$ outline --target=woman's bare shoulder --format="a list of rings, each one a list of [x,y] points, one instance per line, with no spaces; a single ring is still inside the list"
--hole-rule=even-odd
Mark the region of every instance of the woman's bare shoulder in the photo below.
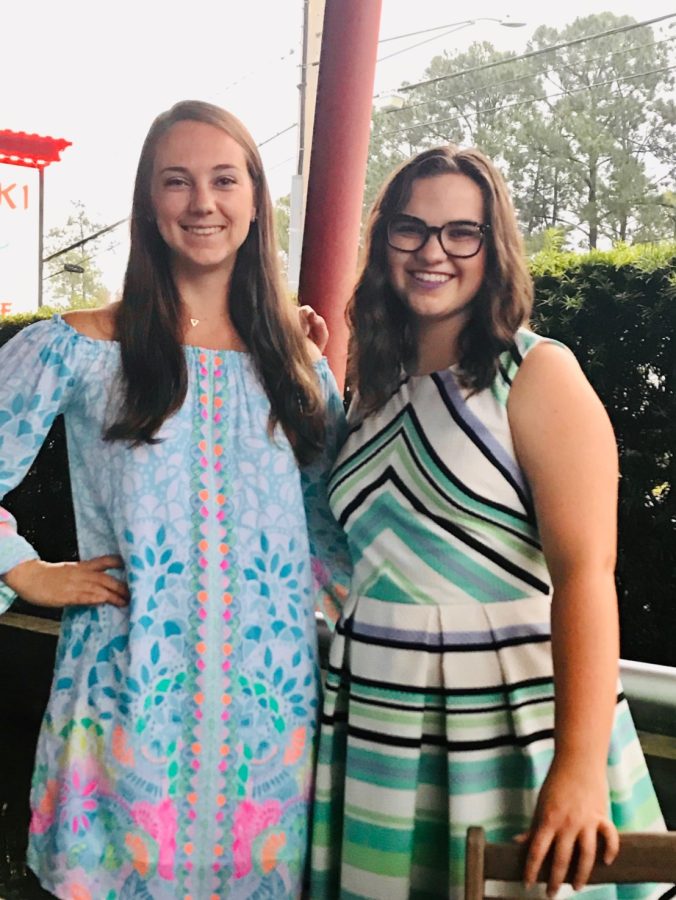
[[[116,332],[115,325],[116,314],[120,303],[113,303],[103,307],[94,309],[74,310],[63,314],[64,321],[79,333],[97,340],[111,341],[115,339]]]

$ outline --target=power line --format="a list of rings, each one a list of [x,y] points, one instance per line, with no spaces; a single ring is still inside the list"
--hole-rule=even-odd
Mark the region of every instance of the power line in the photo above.
[[[284,165],[296,159],[296,155],[295,154],[269,167],[267,167],[266,171],[269,172],[279,168]]]
[[[506,27],[520,27],[523,23],[513,23],[509,21],[507,17],[502,19],[491,17],[479,17],[477,18],[469,19],[458,22],[450,23],[416,31],[393,36],[378,40],[379,44],[385,43],[401,39],[429,33],[433,31],[439,31],[453,27],[470,25],[475,24],[479,21],[489,21],[496,22]]]
[[[233,88],[255,75],[269,75],[269,63],[266,63],[266,67],[257,66],[248,72],[243,74],[235,80],[224,86],[221,93],[226,93]],[[286,61],[296,54],[296,50],[292,47],[282,56],[272,61],[272,64]]]
[[[455,32],[463,29],[469,25],[474,24],[470,20],[469,22],[460,24],[440,34],[435,35],[422,41],[416,43],[384,56],[380,57],[375,62],[379,63],[404,53],[433,41],[443,38]]]
[[[597,33],[548,47],[485,64],[410,85],[402,86],[393,91],[382,92],[375,95],[373,99],[378,99],[383,96],[387,96],[393,93],[411,90],[417,87],[464,75],[486,70],[501,65],[529,58],[560,49],[579,44],[602,37],[627,31],[659,22],[676,16],[675,12],[666,15]],[[259,148],[263,146],[297,126],[297,122],[289,126],[259,144]],[[401,37],[410,36],[416,32],[398,36]],[[446,26],[438,26],[442,28]]]
[[[379,40],[377,44],[382,44],[401,39],[418,36],[422,34],[427,34],[433,31],[441,31],[448,28],[455,27],[460,25],[464,26],[466,22],[449,23],[442,25],[429,28],[406,33],[385,38]]]
[[[107,226],[92,234],[66,247],[59,250],[47,257],[42,259],[43,264],[48,262],[70,251],[82,246],[88,242],[97,238],[130,220],[127,217]]]
[[[550,52],[566,48],[603,37],[622,33],[642,27],[654,24],[676,16],[676,11],[662,16],[623,26],[618,27],[557,44],[547,47],[473,67],[467,69],[408,85],[399,86],[398,92],[408,91],[420,87],[468,74],[489,69],[512,62],[532,58]]]
[[[568,96],[598,87],[630,80],[651,75],[658,74],[676,69],[676,65],[674,65],[632,75],[615,78],[574,89],[527,99],[525,100],[481,110],[461,116],[459,115],[412,125],[382,133],[378,137],[385,137],[419,128],[429,127],[454,121],[459,121],[461,117],[466,119],[471,118],[476,118],[485,114],[509,109],[551,99],[560,96]],[[614,97],[616,92],[611,92]]]
[[[274,140],[284,134],[297,127],[298,123],[294,123],[289,126],[273,135],[265,140],[258,144],[259,149],[263,146]]]
[[[547,64],[544,68],[536,72],[530,72],[517,77],[497,82],[460,92],[439,96],[400,108],[386,109],[382,111],[382,115],[399,114],[431,104],[473,94],[483,94],[488,93],[500,87],[547,74],[552,69],[552,64]],[[676,39],[676,35],[672,35],[662,40],[633,46],[614,51],[609,54],[602,54],[581,60],[579,65],[586,65],[601,59],[605,60],[615,56],[637,50],[660,46],[660,45]]]
[[[428,40],[423,41],[402,49],[375,61],[380,62],[429,42],[445,36],[463,28],[485,21],[493,22],[509,28],[523,27],[526,23],[509,21],[508,17],[503,18],[489,17],[477,17],[474,18],[397,35],[381,39],[376,43],[381,44],[436,31],[442,31],[450,28],[444,34],[434,36]],[[319,60],[299,66],[299,68],[315,67],[319,64]]]

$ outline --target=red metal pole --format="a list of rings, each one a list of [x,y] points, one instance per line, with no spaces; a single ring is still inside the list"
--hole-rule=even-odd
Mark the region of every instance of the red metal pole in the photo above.
[[[361,212],[368,152],[376,56],[382,0],[326,0],[311,155],[299,289],[300,302],[312,305],[327,321],[330,333],[327,355],[332,369],[341,387],[344,382],[348,333],[343,311],[354,287],[359,243]]]

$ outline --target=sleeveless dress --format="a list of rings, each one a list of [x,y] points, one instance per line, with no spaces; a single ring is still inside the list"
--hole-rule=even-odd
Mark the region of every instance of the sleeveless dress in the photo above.
[[[464,844],[468,825],[483,825],[490,840],[508,840],[529,827],[537,796],[553,756],[553,692],[550,622],[551,586],[537,530],[529,489],[515,458],[506,407],[510,386],[524,355],[542,338],[521,329],[513,350],[502,355],[493,386],[469,397],[452,369],[406,379],[382,409],[352,426],[328,484],[331,507],[347,534],[354,565],[353,586],[331,648],[320,739],[312,847],[312,900],[370,898],[386,900],[462,898]],[[625,699],[619,691],[608,761],[611,815],[620,830],[662,830],[664,826]],[[642,885],[584,890],[590,900],[660,896],[663,889]],[[522,885],[501,885],[501,896],[525,896]]]
[[[132,600],[127,608],[71,606],[64,609],[53,684],[38,743],[32,789],[28,861],[44,887],[63,900],[285,900],[299,896],[304,872],[319,689],[315,602],[332,618],[332,602],[347,594],[347,548],[327,505],[326,480],[341,430],[342,402],[325,360],[316,366],[330,412],[327,455],[301,471],[282,429],[267,434],[269,403],[247,353],[184,347],[189,386],[183,406],[163,423],[157,444],[135,447],[101,440],[119,372],[119,344],[84,337],[58,317],[26,327],[0,350],[0,498],[21,480],[38,451],[56,414],[64,414],[80,558],[117,553],[123,558]],[[12,516],[0,509],[0,574],[38,554],[15,530]],[[9,588],[0,580],[0,612],[11,599]]]

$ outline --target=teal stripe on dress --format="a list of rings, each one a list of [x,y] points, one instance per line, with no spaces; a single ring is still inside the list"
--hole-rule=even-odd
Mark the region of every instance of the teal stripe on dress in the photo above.
[[[331,480],[332,505],[344,506],[341,498],[347,494],[356,493],[373,478],[373,471],[381,465],[374,450],[379,450],[388,454],[388,463],[394,466],[398,463],[410,474],[414,468],[410,458],[410,453],[403,443],[401,436],[397,437],[399,432],[407,436],[416,454],[418,465],[414,467],[420,472],[428,472],[429,482],[438,487],[428,489],[443,500],[443,493],[460,505],[467,514],[478,515],[510,528],[532,539],[538,535],[533,525],[523,512],[519,514],[504,506],[498,507],[493,503],[467,492],[442,469],[430,454],[418,430],[408,414],[390,423],[363,452],[352,457],[344,468],[337,468]],[[419,476],[421,482],[427,480]]]
[[[436,534],[424,530],[421,525],[411,520],[410,512],[390,497],[382,496],[373,501],[361,514],[359,521],[352,526],[349,533],[349,542],[356,568],[370,542],[369,537],[377,523],[388,521],[388,530],[397,536],[404,546],[423,563],[452,581],[455,586],[481,602],[485,603],[519,598],[524,595],[524,585],[512,585],[484,566],[468,558],[462,550],[458,549]],[[411,602],[426,602],[422,584]],[[386,592],[377,599],[391,600]]]

